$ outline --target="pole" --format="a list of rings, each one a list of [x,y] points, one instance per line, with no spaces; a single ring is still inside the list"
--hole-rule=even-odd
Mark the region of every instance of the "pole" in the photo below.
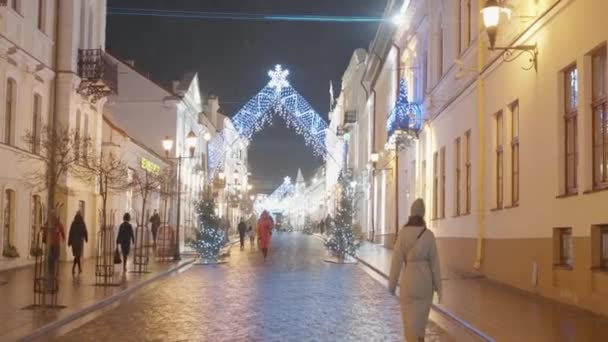
[[[178,186],[177,195],[178,199],[177,200],[176,234],[176,246],[175,250],[174,261],[178,261],[181,260],[180,253],[180,227],[181,195],[181,167],[182,157],[180,156],[176,159],[178,159],[178,165],[177,188]]]
[[[397,237],[399,230],[399,139],[396,139],[395,146],[396,155],[395,158],[395,185],[396,183],[395,190],[395,204],[396,202],[395,209],[395,231],[396,233],[395,238]]]

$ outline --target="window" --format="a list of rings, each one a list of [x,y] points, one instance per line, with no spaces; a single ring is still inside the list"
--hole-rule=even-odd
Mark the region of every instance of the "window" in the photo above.
[[[41,199],[39,195],[32,195],[31,211],[32,209],[31,216],[31,220],[30,243],[30,251],[36,247],[36,242],[37,236],[40,231],[40,228],[42,224],[42,206]]]
[[[570,268],[573,266],[573,248],[572,229],[568,227],[566,228],[554,228],[554,265],[559,266]]]
[[[15,80],[10,77],[7,82],[6,96],[5,119],[4,142],[10,146],[13,142],[13,127],[16,109],[16,95],[17,88]]]
[[[438,171],[438,154],[436,151],[433,155],[433,210],[433,218],[436,219],[438,218],[438,212],[439,214],[438,207],[439,202],[438,199],[438,193],[439,189],[438,188],[439,184]]]
[[[444,218],[445,216],[445,200],[446,194],[445,190],[446,182],[446,178],[445,147],[440,148],[440,166],[441,178],[440,182],[441,188],[440,201],[440,218]]]
[[[427,170],[426,160],[423,160],[421,164],[421,196],[426,202],[427,185],[426,169]]]
[[[457,41],[458,47],[458,55],[462,54],[463,48],[463,41],[462,43],[463,37],[463,7],[463,0],[459,0],[458,5],[458,14],[457,12],[458,20],[457,24],[458,26],[458,43]]]
[[[511,188],[511,202],[512,206],[516,206],[519,202],[519,185],[520,181],[519,172],[519,105],[517,100],[510,105],[511,117]]]
[[[4,192],[3,215],[3,232],[2,236],[3,242],[3,248],[6,249],[10,245],[14,245],[14,232],[15,204],[14,202],[15,198],[15,194],[13,190],[8,189]]]
[[[565,80],[564,87],[565,111],[564,115],[565,139],[565,194],[573,194],[577,192],[577,164],[578,160],[577,151],[577,124],[578,88],[578,72],[575,64],[564,71]]]
[[[10,0],[11,4],[11,7],[15,12],[20,13],[21,13],[21,0]]]
[[[593,123],[593,188],[604,188],[608,186],[608,106],[606,90],[606,48],[605,46],[592,53],[592,101]]]
[[[40,143],[41,117],[41,109],[42,103],[41,96],[35,93],[33,100],[33,106],[32,129],[32,144],[31,149],[32,153],[37,154],[40,152]]]
[[[438,81],[442,78],[443,74],[444,52],[444,39],[443,35],[444,33],[442,25],[441,27],[442,20],[441,16],[440,18],[438,30],[438,50],[437,54],[438,62],[438,74],[437,81]]]
[[[470,140],[471,132],[467,131],[465,134],[465,206],[464,210],[465,214],[470,214],[471,210],[471,174],[472,170],[471,169],[471,147]]]
[[[504,184],[503,169],[503,127],[503,118],[502,111],[500,111],[495,115],[496,135],[496,139],[495,143],[496,147],[496,156],[495,160],[496,164],[496,170],[495,174],[496,178],[496,208],[503,208],[503,188]]]
[[[424,100],[426,96],[428,85],[428,74],[429,70],[428,69],[428,51],[424,50],[423,56],[422,61],[423,59],[422,78],[422,93],[421,100]]]
[[[467,44],[468,47],[471,43],[472,39],[473,24],[472,19],[472,9],[471,0],[466,0],[466,11],[467,15],[465,35]]]
[[[457,138],[455,141],[455,171],[454,173],[455,175],[454,183],[455,181],[455,200],[454,215],[457,216],[461,213],[460,207],[461,189],[461,139]]]
[[[606,269],[608,269],[608,225],[601,227],[600,236],[600,267]]]
[[[46,0],[38,0],[38,15],[37,26],[40,31],[45,32],[46,16]]]
[[[74,152],[75,156],[74,159],[78,162],[80,159],[80,154],[81,140],[80,138],[81,134],[80,130],[81,122],[81,113],[79,109],[76,114],[75,128],[74,135]]]
[[[127,191],[126,192],[126,209],[125,207],[126,212],[130,212],[132,208],[132,202],[133,192],[132,187],[128,187]],[[134,170],[128,167],[127,172],[127,184],[131,184],[132,181],[133,183]]]
[[[88,162],[87,158],[88,158],[88,146],[90,142],[89,129],[89,115],[85,114],[84,119],[83,135],[84,139],[81,143],[82,143],[82,161],[85,166]]]
[[[78,210],[83,218],[84,220],[86,211],[85,212],[86,207],[85,206],[85,202],[81,200],[79,200],[78,205]]]

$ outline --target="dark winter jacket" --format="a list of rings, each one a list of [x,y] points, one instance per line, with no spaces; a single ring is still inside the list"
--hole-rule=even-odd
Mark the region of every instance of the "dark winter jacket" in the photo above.
[[[240,222],[237,227],[238,231],[240,235],[244,235],[246,233],[247,227],[245,223],[246,222]]]
[[[73,256],[77,257],[81,256],[84,242],[88,242],[88,234],[85,222],[81,215],[77,215],[71,225],[70,228],[68,240],[68,246],[72,247]]]
[[[124,222],[120,225],[119,230],[119,232],[116,241],[116,243],[121,245],[124,248],[129,248],[131,244],[132,241],[134,245],[135,243],[134,235],[132,225],[128,222]]]

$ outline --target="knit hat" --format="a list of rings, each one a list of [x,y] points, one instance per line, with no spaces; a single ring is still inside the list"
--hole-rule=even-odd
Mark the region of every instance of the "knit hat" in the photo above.
[[[410,211],[410,216],[415,216],[424,217],[425,213],[425,205],[423,199],[419,198],[412,203]]]

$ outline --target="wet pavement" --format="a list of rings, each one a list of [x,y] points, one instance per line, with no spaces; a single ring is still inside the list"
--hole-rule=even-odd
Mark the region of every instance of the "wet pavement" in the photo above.
[[[260,252],[251,250],[248,245],[245,252],[233,247],[229,263],[211,266],[194,266],[182,274],[160,281],[118,307],[103,314],[98,318],[61,337],[61,341],[312,341],[402,341],[402,329],[398,299],[390,295],[386,288],[370,277],[358,265],[336,265],[323,262],[325,251],[322,241],[314,237],[284,233],[274,235],[268,261],[264,262]],[[427,329],[427,341],[449,341],[448,336],[431,321]]]
[[[435,304],[440,308],[450,313],[495,341],[582,342],[608,341],[608,317],[601,316],[567,305],[550,300],[490,281],[484,278],[443,271],[443,301]],[[389,274],[392,251],[379,245],[364,242],[358,253],[358,257],[382,274]],[[453,339],[470,341],[470,338],[462,338],[448,329]],[[442,322],[436,320],[442,328]]]

